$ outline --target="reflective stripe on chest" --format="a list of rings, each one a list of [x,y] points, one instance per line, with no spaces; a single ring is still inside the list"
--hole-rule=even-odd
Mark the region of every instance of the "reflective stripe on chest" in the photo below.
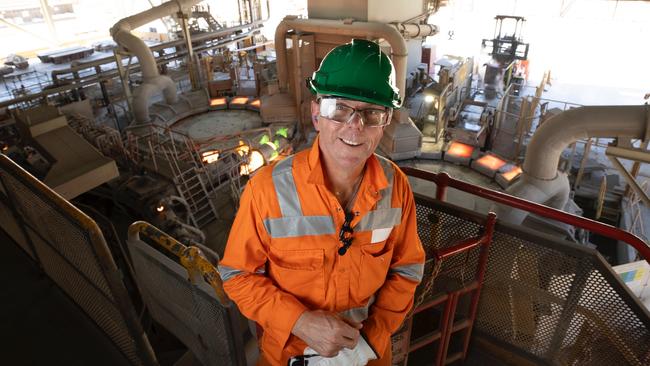
[[[288,238],[306,236],[328,235],[335,234],[334,220],[331,215],[313,216],[304,216],[292,171],[293,161],[293,155],[280,162],[273,168],[272,177],[282,217],[276,218],[268,218],[264,220],[264,227],[271,238]],[[382,192],[382,198],[378,201],[374,210],[368,211],[354,227],[355,232],[362,231],[372,231],[373,242],[384,240],[388,237],[392,228],[401,222],[402,208],[391,208],[394,170],[390,163],[381,157],[377,157],[389,184]]]

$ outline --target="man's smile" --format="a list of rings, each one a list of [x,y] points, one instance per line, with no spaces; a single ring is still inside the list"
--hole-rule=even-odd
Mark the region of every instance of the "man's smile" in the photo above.
[[[339,138],[339,140],[343,142],[345,144],[349,146],[355,147],[363,144],[361,142],[351,141],[353,140],[348,140],[343,138]]]

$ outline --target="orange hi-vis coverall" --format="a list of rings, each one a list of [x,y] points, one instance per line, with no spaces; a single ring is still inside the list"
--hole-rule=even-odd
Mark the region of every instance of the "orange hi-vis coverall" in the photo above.
[[[310,150],[303,151],[272,166],[261,169],[248,183],[241,197],[239,210],[231,230],[224,257],[219,266],[226,292],[245,316],[257,322],[264,330],[261,342],[262,356],[273,365],[286,365],[289,358],[303,354],[308,345],[290,333],[303,312],[309,310],[326,310],[363,323],[361,333],[380,359],[390,346],[390,335],[399,327],[413,304],[413,295],[423,273],[425,255],[417,234],[415,205],[407,177],[391,162],[373,154],[367,161],[364,174],[352,210],[353,242],[347,253],[339,256],[339,231],[345,220],[345,213],[335,196],[326,187],[317,138]]]

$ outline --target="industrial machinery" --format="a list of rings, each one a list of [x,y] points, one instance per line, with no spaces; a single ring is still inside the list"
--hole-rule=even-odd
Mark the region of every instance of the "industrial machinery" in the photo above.
[[[114,54],[88,62],[79,61],[52,72],[53,86],[0,104],[11,108],[0,124],[0,228],[63,290],[109,342],[102,343],[133,365],[181,364],[187,354],[204,364],[242,364],[255,360],[256,354],[243,346],[254,344],[255,333],[224,294],[215,264],[223,250],[244,185],[257,170],[309,145],[313,138],[309,108],[312,98],[303,83],[330,49],[353,38],[384,40],[381,45],[391,55],[404,105],[386,128],[379,152],[395,160],[432,157],[424,148],[436,145],[437,161],[414,159],[403,164],[459,172],[459,179],[419,169],[404,168],[413,185],[419,234],[427,256],[423,281],[417,289],[413,312],[393,338],[394,364],[411,365],[484,362],[524,364],[650,364],[650,314],[590,241],[589,233],[613,240],[650,262],[649,246],[633,234],[579,216],[582,211],[571,201],[567,176],[557,165],[562,151],[586,129],[581,123],[600,118],[598,136],[612,132],[606,117],[621,117],[619,130],[647,140],[647,108],[625,106],[618,109],[575,110],[544,122],[541,136],[528,143],[525,163],[493,151],[494,119],[505,121],[506,112],[495,118],[493,104],[479,98],[500,92],[499,79],[504,75],[508,83],[523,75],[529,46],[520,39],[524,17],[496,16],[495,38],[484,41],[494,60],[486,72],[486,94],[473,94],[474,59],[447,55],[434,62],[430,75],[421,68],[408,79],[407,56],[416,53],[422,37],[437,34],[437,26],[425,23],[431,12],[391,24],[372,20],[370,14],[354,15],[365,22],[326,13],[325,1],[315,5],[309,19],[287,16],[275,31],[274,52],[264,49],[268,42],[258,37],[265,1],[237,1],[240,23],[234,27],[213,18],[208,8],[187,6],[179,12],[178,5],[197,2],[178,0],[155,7],[116,23],[112,30],[114,41],[96,51],[114,48]],[[178,39],[149,47],[130,26],[172,14],[176,16]],[[76,48],[57,54],[42,55],[62,62],[80,55]],[[609,155],[638,157],[637,150],[610,148]],[[425,0],[425,9],[436,9],[442,2]],[[415,99],[423,99],[422,107],[408,110]],[[514,32],[505,30],[507,21],[515,21]],[[119,241],[128,234],[128,250]],[[94,213],[91,219],[74,206]]]
[[[417,113],[416,124],[423,134],[425,142],[438,142],[443,136],[448,121],[454,110],[458,111],[462,102],[470,97],[473,71],[473,59],[446,55],[434,62],[433,81],[423,90],[424,102]]]
[[[490,99],[494,98],[496,94],[512,83],[520,83],[524,80],[523,76],[527,73],[527,63],[529,44],[524,42],[521,35],[524,23],[526,21],[524,17],[504,15],[497,15],[495,18],[495,27],[493,39],[482,39],[482,47],[490,49],[489,55],[492,56],[492,60],[485,65],[484,85],[486,96]]]
[[[460,104],[459,109],[452,108],[451,115],[446,123],[445,134],[445,141],[456,141],[478,147],[483,150],[490,149],[490,138],[493,126],[493,113],[486,102],[479,102],[467,99]]]

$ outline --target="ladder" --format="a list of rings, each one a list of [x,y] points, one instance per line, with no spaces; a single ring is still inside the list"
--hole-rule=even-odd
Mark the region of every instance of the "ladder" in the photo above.
[[[210,192],[208,192],[204,178],[205,172],[190,164],[190,168],[182,168],[173,152],[168,148],[162,148],[165,154],[174,176],[173,180],[177,188],[179,194],[188,204],[190,208],[190,217],[194,226],[201,228],[218,218],[217,211],[212,201]],[[187,166],[187,164],[182,165]]]

